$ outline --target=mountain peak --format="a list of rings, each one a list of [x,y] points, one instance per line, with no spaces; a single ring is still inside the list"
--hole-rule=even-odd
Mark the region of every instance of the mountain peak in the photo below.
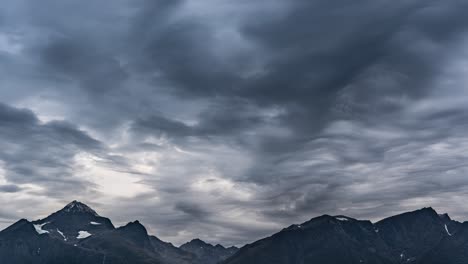
[[[68,213],[86,213],[91,214],[95,216],[99,216],[98,215],[95,211],[85,204],[75,200],[65,206],[61,211]]]
[[[189,243],[202,244],[207,244],[207,243],[200,239],[198,238],[194,238],[196,239],[192,239]]]
[[[145,236],[149,236],[148,235],[146,228],[137,220],[136,221],[130,222],[124,226],[119,228],[119,230],[126,232],[133,233]]]
[[[180,246],[180,249],[195,254],[200,261],[196,263],[219,263],[223,260],[233,255],[238,249],[236,248],[231,248],[227,249],[223,246],[219,244],[215,246],[209,243],[207,243],[200,239],[196,238]]]
[[[446,213],[442,214],[439,214],[439,216],[442,220],[446,221],[450,221],[452,220],[448,214]]]
[[[406,214],[411,215],[416,215],[428,217],[434,218],[438,218],[439,216],[439,215],[436,211],[436,210],[431,207],[424,207],[424,208],[411,212],[406,213]]]
[[[407,212],[389,217],[379,221],[375,224],[383,223],[396,220],[405,221],[409,219],[414,219],[412,220],[421,219],[439,219],[440,217],[436,211],[431,207],[425,207],[423,208],[418,210]]]
[[[437,211],[431,207],[425,207],[419,210],[424,211],[432,213]]]
[[[198,248],[202,248],[207,247],[209,248],[216,247],[211,244],[207,243],[204,241],[198,238],[195,238],[190,241],[185,243],[186,244],[181,245],[181,249],[193,247]]]

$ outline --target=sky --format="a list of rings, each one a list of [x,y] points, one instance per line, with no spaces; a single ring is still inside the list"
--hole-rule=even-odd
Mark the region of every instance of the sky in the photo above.
[[[375,221],[394,214],[429,206],[458,220],[468,220],[468,133],[468,2],[461,0],[418,0],[404,1],[382,0],[236,0],[109,0],[89,1],[55,0],[3,0],[0,14],[0,230],[21,218],[33,220],[44,217],[73,200],[81,200],[118,225],[138,219],[156,236],[179,245],[194,238],[225,245],[243,245],[321,214],[342,215]]]

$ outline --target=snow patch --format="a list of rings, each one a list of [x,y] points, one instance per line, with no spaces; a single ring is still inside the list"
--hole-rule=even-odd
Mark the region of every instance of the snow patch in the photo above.
[[[34,227],[36,231],[39,235],[49,233],[49,231],[45,230],[42,229],[43,226],[49,223],[50,222],[46,222],[46,223],[39,224],[35,224]]]
[[[92,235],[93,234],[88,233],[90,232],[84,231],[79,231],[79,235],[78,233],[77,239],[84,239]]]
[[[91,225],[101,225],[101,223],[95,222],[90,222]]]
[[[349,221],[349,219],[348,218],[340,217],[336,217],[337,220],[342,221]]]
[[[445,223],[445,229],[448,235],[451,236],[453,235],[449,232],[447,225]]]
[[[63,237],[64,241],[67,241],[67,239],[63,233],[64,232],[62,232],[58,229],[57,228],[57,232]]]

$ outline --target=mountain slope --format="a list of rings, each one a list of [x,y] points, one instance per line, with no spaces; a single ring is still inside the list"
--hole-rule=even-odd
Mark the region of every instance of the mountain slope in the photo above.
[[[23,219],[0,232],[0,264],[100,264],[104,263],[121,264],[202,264],[216,263],[229,257],[232,253],[228,255],[229,250],[221,246],[214,247],[210,254],[198,255],[174,246],[154,236],[149,236],[145,227],[138,221],[131,222],[124,226],[115,228],[110,219],[100,216],[92,209],[81,202],[73,201],[60,210],[43,219],[31,222]]]
[[[446,230],[450,235],[443,237],[437,245],[422,257],[420,263],[431,264],[460,264],[467,263],[468,257],[468,223],[466,222],[462,224],[459,223],[455,226],[453,225]]]
[[[184,244],[179,248],[183,250],[192,253],[196,256],[196,262],[192,262],[195,264],[215,264],[226,259],[231,256],[237,252],[238,248],[233,247],[226,248],[221,245],[214,246],[203,241],[199,239],[196,239]]]
[[[82,203],[77,201],[73,201],[60,210],[43,219],[32,222],[40,232],[48,233],[51,236],[70,244],[76,244],[82,239],[106,231],[115,229],[112,223],[108,218],[99,216],[93,209]]]
[[[65,263],[70,264],[79,264],[83,263],[96,264],[101,264],[104,256],[98,252],[91,251],[65,243],[61,240],[56,239],[46,234],[38,234],[33,224],[29,221],[22,219],[8,228],[0,232],[0,263],[5,264],[61,264]]]
[[[123,263],[151,263],[156,264],[161,263],[165,263],[158,253],[153,250],[146,230],[139,222],[135,221],[128,224],[122,227],[95,235],[89,237],[80,242],[79,246],[88,249],[97,251],[106,254],[107,258],[117,259],[119,261]]]
[[[313,219],[300,225],[293,225],[272,236],[241,248],[237,254],[230,258],[224,263],[235,264],[256,264],[271,263],[280,264],[319,263],[323,264],[354,263],[391,264],[390,256],[385,253],[389,250],[384,242],[380,239],[371,222],[367,221],[361,221],[345,217],[334,217],[325,215]]]
[[[149,239],[154,251],[158,252],[163,260],[168,263],[192,264],[197,263],[198,259],[196,255],[192,253],[176,247],[170,243],[165,242],[154,236],[150,236]]]
[[[194,239],[179,248],[148,234],[146,228],[138,221],[131,222],[124,226],[115,228],[110,219],[100,216],[92,209],[86,205],[77,201],[73,201],[62,209],[43,219],[32,222],[22,219],[0,232],[0,264],[110,264],[219,264],[302,264],[309,263],[332,264],[359,264],[363,263],[376,264],[464,264],[468,258],[468,222],[462,223],[453,220],[446,214],[440,215],[430,207],[390,217],[375,223],[342,216],[323,215],[299,225],[292,225],[273,235],[238,249],[234,247],[226,248],[220,245],[213,246],[198,239]]]
[[[300,225],[293,225],[272,236],[245,246],[237,253],[222,263],[224,264],[293,264],[314,263],[329,264],[350,263],[394,264],[407,263],[430,264],[451,264],[466,263],[468,248],[468,224],[462,224],[452,220],[446,215],[439,215],[431,208],[423,208],[423,209],[387,218],[374,224],[368,221],[361,221],[342,216],[333,217],[326,215],[318,217]]]
[[[457,223],[444,215],[439,215],[431,208],[423,208],[423,209],[390,217],[374,224],[378,230],[380,235],[390,248],[394,260],[403,260],[407,262],[419,262],[424,255],[435,247],[445,238],[451,236],[450,229],[453,233],[457,227]]]

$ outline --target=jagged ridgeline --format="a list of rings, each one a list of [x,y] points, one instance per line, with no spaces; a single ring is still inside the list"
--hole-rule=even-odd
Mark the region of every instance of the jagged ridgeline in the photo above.
[[[238,249],[234,247],[226,248],[220,245],[212,245],[198,239],[192,240],[179,248],[148,234],[146,229],[138,220],[116,229],[109,219],[98,215],[94,210],[82,203],[74,201],[62,209],[43,219],[31,222],[23,219],[0,232],[0,264],[7,264],[167,264],[329,264],[352,264],[356,263],[379,264],[400,264],[404,263],[425,264],[457,264],[468,263],[468,222],[462,223],[453,220],[446,214],[439,214],[431,208],[427,208],[390,217],[376,223],[343,216],[335,216],[323,215],[299,225],[292,225],[273,235]]]
[[[299,225],[293,225],[272,236],[245,246],[222,264],[315,264],[363,264],[400,264],[404,263],[421,264],[455,264],[468,263],[468,223],[461,223],[451,220],[447,214],[439,215],[431,208],[425,208],[420,210],[391,217],[375,223],[355,219],[343,216],[321,216]]]
[[[100,216],[88,206],[78,201],[73,201],[60,210],[43,219],[31,222],[23,219],[0,232],[0,264],[140,264],[215,264],[227,258],[236,252],[237,248],[225,248],[220,245],[214,246],[197,239],[190,242],[179,248],[156,237],[148,234],[146,228],[138,221],[132,222],[122,227],[115,228],[110,219]]]

